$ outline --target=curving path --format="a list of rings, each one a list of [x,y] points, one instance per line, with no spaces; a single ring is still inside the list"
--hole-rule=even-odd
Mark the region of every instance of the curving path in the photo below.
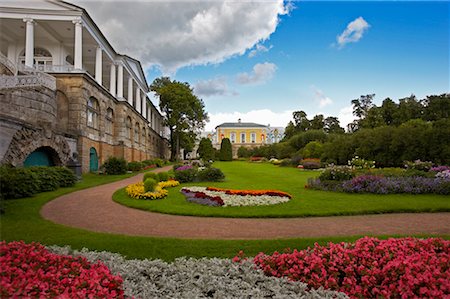
[[[326,217],[271,219],[213,218],[171,215],[155,213],[129,208],[116,203],[112,199],[112,194],[118,189],[142,179],[143,173],[139,175],[120,181],[71,193],[60,197],[44,205],[41,211],[41,215],[50,221],[69,226],[86,229],[91,231],[139,236],[169,237],[197,239],[268,239],[287,238],[366,235],[421,234],[445,234],[450,235],[450,213],[413,213]],[[170,167],[156,169],[156,172],[167,171]]]

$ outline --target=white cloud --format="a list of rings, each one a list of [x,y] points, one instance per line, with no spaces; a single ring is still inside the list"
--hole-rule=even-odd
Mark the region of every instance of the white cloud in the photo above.
[[[265,46],[260,44],[256,44],[256,46],[249,52],[248,57],[251,58],[255,57],[258,53],[262,53],[267,52],[274,46],[271,45],[268,47]]]
[[[194,90],[197,95],[201,97],[207,97],[225,95],[230,95],[235,96],[239,93],[230,90],[227,83],[227,79],[224,77],[218,77],[213,79],[207,80],[198,81],[194,86]]]
[[[351,106],[347,106],[345,107],[340,109],[338,114],[337,117],[338,117],[340,122],[340,126],[344,128],[345,129],[347,129],[347,125],[355,120],[355,118],[353,114],[353,107]]]
[[[332,99],[324,95],[324,93],[319,89],[313,85],[311,88],[312,89],[314,93],[315,99],[318,103],[320,108],[322,108],[329,105],[333,103]]]
[[[363,34],[367,31],[370,26],[362,17],[358,17],[347,25],[346,29],[339,35],[337,37],[337,42],[340,48],[344,47],[347,43],[360,41],[359,40],[363,37]]]
[[[190,1],[174,1],[146,0],[129,2],[125,1],[103,0],[71,0],[76,4],[86,9],[116,50],[140,60],[146,67],[157,65],[166,74],[173,74],[178,69],[185,66],[210,64],[219,63],[234,55],[242,55],[257,44],[269,38],[278,25],[280,15],[288,14],[292,6],[282,0],[252,1],[208,1],[204,0]]]
[[[237,75],[237,82],[240,84],[259,84],[264,83],[271,79],[275,73],[277,68],[277,66],[273,63],[266,62],[264,63],[259,63],[255,65],[254,65],[253,69],[251,73],[241,73]]]
[[[253,110],[245,113],[241,112],[217,113],[209,113],[209,117],[210,121],[206,124],[205,129],[207,131],[213,131],[215,127],[225,122],[237,122],[239,118],[244,122],[252,122],[264,125],[269,125],[276,127],[285,127],[292,118],[292,111],[274,112],[268,109],[262,109],[258,110]]]

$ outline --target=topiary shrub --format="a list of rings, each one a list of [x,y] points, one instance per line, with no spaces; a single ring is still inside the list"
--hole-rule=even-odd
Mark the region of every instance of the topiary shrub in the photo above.
[[[109,157],[104,163],[102,166],[106,174],[111,175],[125,174],[127,171],[127,163],[125,159],[121,158],[113,157]]]
[[[232,146],[230,140],[227,138],[223,138],[225,139],[222,139],[220,150],[220,160],[223,161],[232,161]]]
[[[139,171],[143,168],[143,164],[141,162],[135,161],[133,161],[128,163],[128,170],[131,171],[136,172],[134,171]]]
[[[0,166],[0,192],[4,199],[10,199],[27,197],[33,195],[39,191],[39,182],[38,175],[26,168],[15,168],[8,166]]]
[[[193,182],[196,178],[197,174],[197,170],[193,168],[192,168],[184,170],[176,171],[175,172],[175,179],[181,183]]]
[[[159,181],[165,181],[169,180],[170,177],[168,172],[161,172],[157,174],[159,179]]]
[[[217,168],[210,167],[203,170],[199,171],[197,177],[199,181],[212,181],[214,182],[223,180],[225,177],[225,176],[221,170]]]
[[[144,188],[145,192],[152,192],[154,191],[156,186],[158,182],[155,180],[151,178],[147,178],[144,182]]]
[[[146,179],[150,178],[154,179],[154,180],[159,182],[159,177],[157,173],[151,172],[146,172],[143,177],[143,181],[144,183]]]

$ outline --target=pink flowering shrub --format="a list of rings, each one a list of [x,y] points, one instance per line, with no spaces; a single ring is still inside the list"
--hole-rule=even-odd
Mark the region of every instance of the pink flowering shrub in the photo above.
[[[26,244],[22,241],[7,243],[3,241],[0,245],[0,298],[21,298],[25,297],[40,298],[51,298],[55,297],[62,298],[124,298],[124,294],[121,277],[112,275],[108,268],[100,262],[93,264],[89,263],[85,258],[58,255],[48,252],[45,247],[37,243]]]
[[[286,253],[280,253],[276,252],[270,256],[260,253],[254,259],[254,263],[268,275],[278,277],[286,277],[292,280],[305,282],[312,288],[322,287],[343,292],[354,298],[450,298],[450,241],[435,238],[423,239],[407,238],[380,240],[375,238],[365,237],[353,243],[329,243],[327,247],[315,244],[314,248]],[[233,260],[238,261],[241,257],[237,257]]]

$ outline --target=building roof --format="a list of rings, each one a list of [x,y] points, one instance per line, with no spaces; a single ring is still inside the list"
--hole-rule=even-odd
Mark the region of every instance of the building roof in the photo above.
[[[223,123],[217,126],[216,127],[216,128],[220,127],[235,128],[266,128],[267,126],[259,124],[246,122],[226,122],[228,123]]]

